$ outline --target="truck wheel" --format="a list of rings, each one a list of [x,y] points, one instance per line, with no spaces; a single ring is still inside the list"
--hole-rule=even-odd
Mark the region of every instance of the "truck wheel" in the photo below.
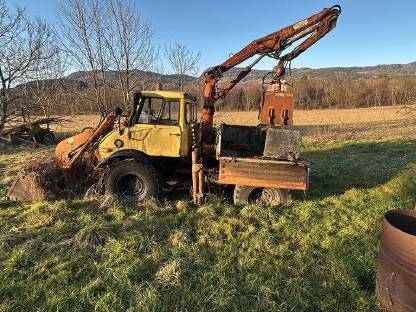
[[[36,135],[36,140],[40,143],[46,146],[49,146],[54,144],[55,142],[55,136],[53,132],[49,130],[46,130]]]
[[[41,140],[43,144],[47,146],[52,145],[55,143],[55,138],[54,134],[50,131],[47,132],[43,135],[42,140]]]
[[[149,162],[131,159],[119,162],[112,167],[105,183],[105,190],[106,194],[115,195],[121,198],[130,198],[138,201],[142,201],[147,198],[153,197],[157,197],[161,188],[161,180],[157,171]]]
[[[243,205],[252,204],[258,204],[263,205],[269,207],[274,207],[286,203],[290,198],[290,190],[271,188],[260,188],[252,186],[236,185],[234,190],[234,194],[233,198],[234,200],[234,204],[239,206]]]

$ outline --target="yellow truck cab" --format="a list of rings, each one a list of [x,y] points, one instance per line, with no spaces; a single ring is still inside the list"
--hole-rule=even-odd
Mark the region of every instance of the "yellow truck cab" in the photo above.
[[[197,120],[197,105],[194,97],[183,92],[169,91],[143,91],[136,93],[134,103],[126,126],[119,130],[114,130],[105,136],[99,144],[99,154],[101,159],[105,159],[115,153],[125,150],[130,150],[139,151],[149,156],[164,157],[186,157],[190,155],[191,143],[191,123]]]
[[[157,197],[167,182],[177,178],[177,172],[184,168],[189,168],[192,142],[191,129],[192,125],[197,119],[197,105],[196,98],[183,92],[169,91],[141,91],[134,94],[131,111],[125,125],[113,130],[103,137],[99,143],[98,150],[100,161],[98,168],[108,168],[108,173],[105,180],[105,190],[107,194],[133,198],[139,201],[151,197]]]

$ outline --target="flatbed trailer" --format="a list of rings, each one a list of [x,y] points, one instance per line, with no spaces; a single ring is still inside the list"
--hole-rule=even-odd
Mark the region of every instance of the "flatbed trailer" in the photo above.
[[[235,185],[234,200],[235,204],[250,202],[251,194],[257,193],[259,199],[265,191],[271,196],[277,198],[276,203],[283,203],[290,198],[290,190],[297,190],[307,191],[309,187],[309,163],[300,159],[301,137],[300,132],[293,129],[289,130],[282,128],[264,126],[260,125],[256,127],[229,125],[223,124],[218,128],[216,144],[216,158],[219,162],[218,177],[216,183],[224,185]]]

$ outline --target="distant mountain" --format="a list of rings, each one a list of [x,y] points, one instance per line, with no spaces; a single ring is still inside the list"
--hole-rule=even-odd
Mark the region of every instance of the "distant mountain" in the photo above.
[[[133,70],[131,75],[133,78],[138,80],[143,79],[153,79],[168,84],[176,81],[179,79],[179,75],[171,74],[166,75],[149,71]],[[88,78],[88,72],[82,71],[79,71],[72,73],[65,78],[73,80],[78,80],[83,82],[88,83],[89,79]],[[116,83],[118,80],[118,71],[106,71],[106,78],[108,81]],[[184,79],[185,83],[193,82],[196,78],[185,74]]]
[[[53,79],[49,79],[38,81],[30,81],[24,84],[17,85],[14,91],[21,91],[25,87],[34,90],[38,88],[41,89],[50,89],[50,90],[58,88],[62,88],[68,90],[68,91],[73,90],[84,90],[88,88],[88,84],[80,79],[75,79],[67,77],[66,79],[59,79],[61,80]]]
[[[357,79],[362,79],[375,77],[385,75],[395,76],[412,75],[416,75],[416,61],[408,64],[399,64],[383,65],[360,67],[337,67],[313,69],[311,68],[293,68],[291,72],[294,78],[307,77],[313,78],[316,77],[339,77]],[[179,79],[179,75],[171,74],[166,75],[149,71],[133,70],[132,75],[138,82],[142,79],[158,81],[167,86],[173,83]],[[78,71],[68,75],[62,82],[67,88],[82,90],[87,89],[89,83],[88,72],[82,71]],[[260,82],[264,75],[271,71],[269,70],[254,70],[243,80],[248,81],[256,81]],[[106,71],[108,81],[115,84],[119,81],[117,71]],[[242,68],[234,68],[224,74],[225,80],[230,79],[236,75]],[[192,83],[202,78],[202,76],[196,77],[185,75],[184,79],[186,83]],[[45,80],[44,83],[48,84],[52,84],[51,80]],[[25,85],[16,86],[17,90]],[[27,84],[33,84],[33,81]],[[289,69],[286,73],[289,74]]]
[[[416,75],[416,61],[408,64],[395,64],[360,67],[336,67],[312,69],[313,68],[292,68],[292,74],[294,78],[307,77],[331,77],[340,76],[345,78],[360,79],[370,78],[385,75],[399,76],[400,75]],[[175,82],[179,77],[179,75],[171,74],[165,75],[149,71],[143,71],[137,70],[133,72],[133,77],[139,80],[142,79],[154,79],[160,81],[164,84],[169,84]],[[261,70],[253,69],[249,75],[245,79],[245,81],[258,80],[263,79],[261,78],[271,70]],[[88,79],[87,72],[79,72],[81,71],[70,74],[67,78],[73,80],[78,80],[87,83]],[[236,75],[242,68],[236,68],[232,69],[224,74],[224,78],[230,78]],[[116,71],[107,71],[107,80],[116,82],[118,78]],[[191,83],[203,77],[194,77],[187,75],[185,77],[185,83]],[[288,70],[286,74],[290,74]]]
[[[385,75],[399,76],[404,75],[416,75],[416,61],[408,64],[399,64],[383,65],[360,67],[335,67],[314,69],[310,68],[292,68],[292,75],[297,78],[305,76],[308,77],[329,77],[340,76],[346,78],[359,79],[370,78]],[[246,80],[256,80],[261,78],[271,70],[258,70],[254,69],[246,78]],[[236,75],[240,68],[235,68],[225,73],[224,77],[230,77]],[[288,70],[286,74],[290,74]]]

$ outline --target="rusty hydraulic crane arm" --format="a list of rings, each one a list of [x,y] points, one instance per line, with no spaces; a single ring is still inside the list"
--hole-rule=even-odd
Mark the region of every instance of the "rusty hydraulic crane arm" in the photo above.
[[[306,19],[261,38],[254,41],[232,56],[223,63],[207,70],[204,74],[205,85],[204,92],[204,105],[202,118],[203,128],[203,141],[210,141],[209,132],[211,131],[214,111],[214,105],[217,100],[226,96],[236,84],[240,82],[263,57],[268,56],[278,60],[278,64],[274,70],[274,77],[277,81],[284,75],[286,64],[298,56],[336,27],[337,20],[341,12],[341,8],[338,4],[332,7],[324,9],[320,12]],[[216,84],[222,78],[224,73],[252,57],[259,54],[257,59],[251,64],[238,73],[236,77],[229,82],[228,85],[220,90],[217,90]],[[295,42],[309,35],[306,39],[288,54],[281,56],[281,53]]]
[[[335,28],[338,17],[341,12],[341,8],[338,4],[332,7],[324,9],[319,13],[292,25],[254,41],[232,56],[223,63],[210,69],[204,74],[205,82],[205,87],[204,96],[210,102],[214,102],[219,98],[224,97],[230,91],[232,87],[248,74],[253,66],[259,62],[264,56],[269,56],[277,59],[281,62],[291,61],[302,53]],[[222,78],[224,73],[252,57],[257,54],[261,55],[251,65],[244,69],[233,79],[234,83],[230,82],[230,85],[218,92],[215,89],[216,83]],[[280,53],[295,42],[303,38],[308,35],[312,35],[291,52],[281,57]]]

